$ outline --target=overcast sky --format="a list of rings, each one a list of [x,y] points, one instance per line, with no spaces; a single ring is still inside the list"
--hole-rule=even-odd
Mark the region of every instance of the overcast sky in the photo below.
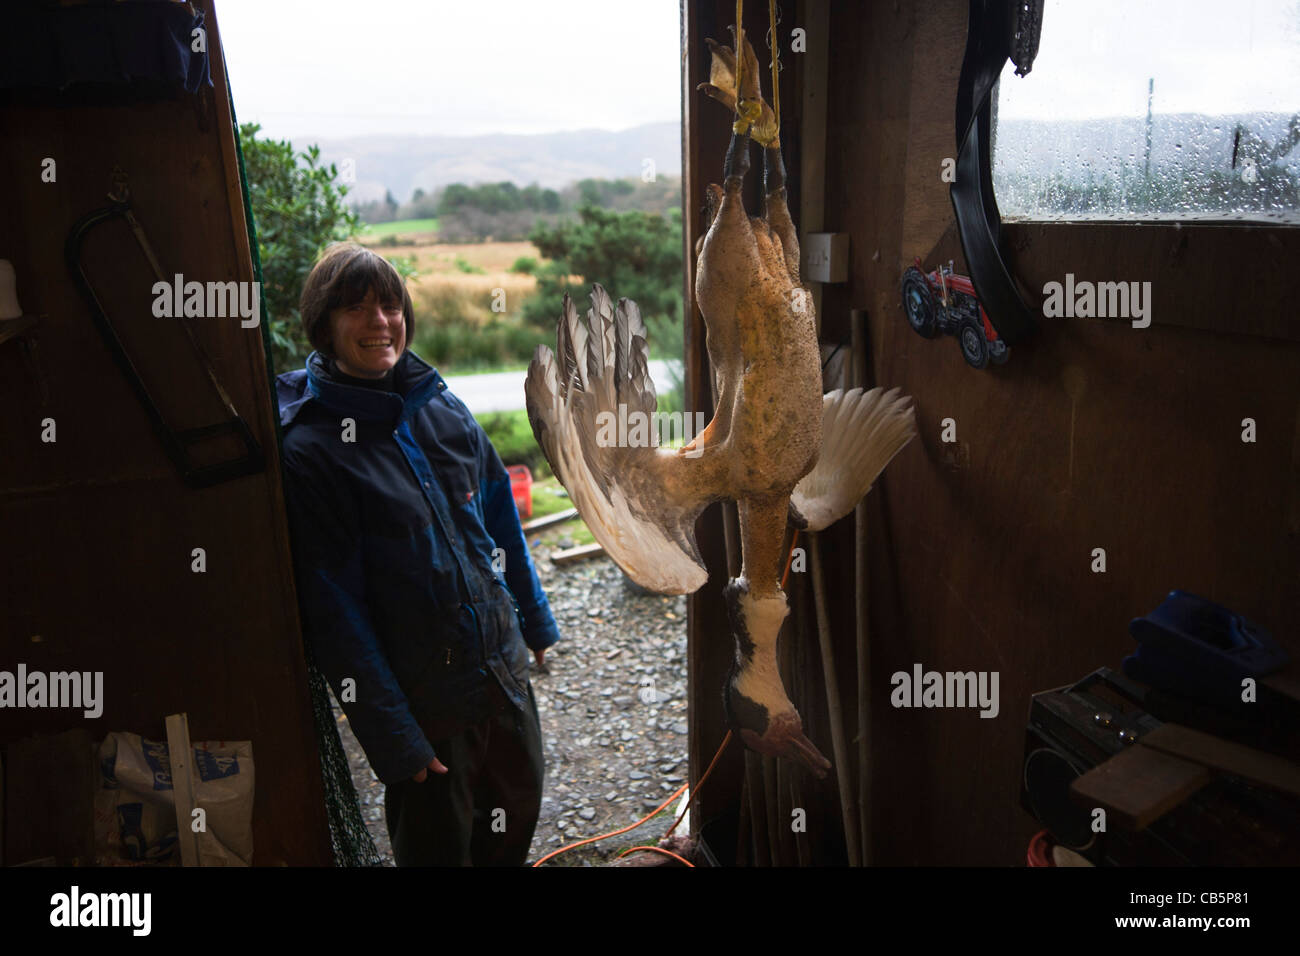
[[[679,6],[677,0],[347,0],[217,0],[216,8],[239,121],[258,122],[271,137],[329,137],[376,133],[468,135],[491,132],[531,133],[590,128],[618,130],[652,122],[680,120],[680,71]]]
[[[679,4],[674,0],[216,0],[239,120],[259,122],[272,137],[332,137],[384,132],[462,135],[492,132],[534,133],[596,127],[616,130],[680,117]],[[1300,0],[1047,0],[1039,55],[1029,78],[1005,78],[998,112],[1005,117],[1074,118],[1145,115],[1148,77],[1155,77],[1155,112],[1300,111]]]
[[[1288,113],[1300,112],[1300,0],[1046,0],[1039,54],[1028,77],[1016,78],[1010,65],[1003,71],[999,116],[1066,119],[1112,116],[1146,116],[1148,77],[1154,77],[1153,112],[1222,114],[1257,111]]]

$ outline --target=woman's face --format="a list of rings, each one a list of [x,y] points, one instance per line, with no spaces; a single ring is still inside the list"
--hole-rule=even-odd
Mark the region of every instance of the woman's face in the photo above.
[[[338,367],[346,374],[361,378],[380,378],[396,364],[405,349],[405,321],[401,302],[381,303],[372,288],[364,300],[354,305],[337,308],[331,313],[332,345]]]

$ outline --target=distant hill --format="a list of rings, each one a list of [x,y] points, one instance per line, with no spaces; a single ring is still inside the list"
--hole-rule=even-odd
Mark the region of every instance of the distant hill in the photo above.
[[[557,188],[587,177],[610,179],[642,175],[644,160],[654,160],[656,174],[678,176],[681,171],[681,127],[676,121],[643,125],[621,131],[588,129],[535,135],[492,134],[468,137],[437,136],[421,137],[398,135],[331,139],[295,138],[294,146],[301,150],[314,141],[320,146],[322,162],[339,164],[350,157],[355,163],[356,181],[349,190],[349,200],[360,202],[382,198],[389,189],[399,201],[407,201],[416,187],[429,191],[448,184],[510,181],[522,185],[536,182],[543,186]]]

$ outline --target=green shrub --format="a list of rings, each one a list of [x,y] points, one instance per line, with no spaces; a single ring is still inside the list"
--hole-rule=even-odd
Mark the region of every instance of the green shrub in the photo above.
[[[510,273],[531,275],[535,273],[538,263],[537,258],[526,256],[522,256],[517,258],[509,268]]]
[[[420,274],[417,269],[417,259],[415,255],[395,256],[385,257],[390,264],[395,268],[404,283],[408,282],[419,277]]]
[[[672,209],[667,216],[646,214],[638,211],[614,212],[592,206],[581,207],[578,221],[565,222],[554,228],[537,227],[529,238],[548,262],[537,270],[537,295],[523,305],[524,322],[536,328],[552,330],[562,297],[566,292],[576,301],[580,313],[585,312],[591,282],[600,282],[615,300],[625,297],[636,301],[650,333],[649,348],[651,357],[680,356],[682,347],[682,238],[680,210]]]
[[[684,386],[681,380],[670,372],[670,376],[674,381],[671,387],[665,391],[657,394],[657,402],[656,411],[673,414],[684,413]]]
[[[482,325],[469,322],[423,322],[417,315],[414,347],[417,353],[444,372],[459,373],[499,369],[506,366],[521,366],[531,360],[536,345],[545,338],[542,334],[513,320],[494,320]]]
[[[299,367],[310,350],[297,308],[304,281],[326,244],[352,236],[361,224],[358,217],[342,202],[348,188],[337,182],[337,168],[320,164],[319,149],[314,144],[305,151],[296,151],[290,142],[257,138],[261,126],[251,123],[240,125],[239,133],[262,270],[262,294],[268,314],[273,366],[276,372]]]
[[[475,416],[506,465],[527,465],[535,478],[549,477],[551,473],[542,451],[536,442],[525,409],[516,411],[487,413]]]

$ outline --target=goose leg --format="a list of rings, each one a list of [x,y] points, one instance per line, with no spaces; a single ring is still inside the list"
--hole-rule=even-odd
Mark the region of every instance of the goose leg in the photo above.
[[[797,287],[802,285],[800,277],[800,248],[795,228],[787,204],[783,156],[779,145],[764,149],[764,169],[765,217],[773,233],[780,239],[786,267],[791,283]]]

